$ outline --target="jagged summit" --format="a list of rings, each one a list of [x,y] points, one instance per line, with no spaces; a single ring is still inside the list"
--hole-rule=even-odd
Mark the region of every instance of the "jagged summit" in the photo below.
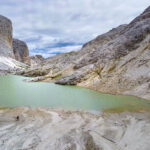
[[[145,10],[141,15],[140,15],[134,19],[131,23],[142,21],[146,19],[150,19],[150,6],[146,9]]]

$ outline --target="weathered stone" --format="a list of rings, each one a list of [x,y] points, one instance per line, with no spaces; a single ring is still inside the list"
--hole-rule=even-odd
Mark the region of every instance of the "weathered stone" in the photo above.
[[[48,74],[49,72],[49,70],[43,69],[39,68],[41,69],[37,68],[33,70],[29,68],[29,69],[24,70],[24,72],[22,72],[22,75],[26,76],[35,77],[40,76],[44,76]]]
[[[77,72],[74,74],[69,76],[65,76],[61,77],[58,79],[57,78],[55,82],[56,84],[69,85],[77,85],[77,83],[81,82],[81,81],[84,76],[83,74],[78,74]]]
[[[46,149],[55,150],[149,150],[150,142],[150,113],[128,113],[126,112],[118,114],[116,113],[106,113],[100,114],[98,111],[96,115],[88,112],[78,111],[73,111],[58,109],[42,108],[34,109],[36,108],[20,107],[12,109],[8,108],[1,108],[0,115],[0,130],[1,128],[0,137],[0,150],[9,150],[13,149],[17,150],[21,149],[28,150],[48,150]],[[16,121],[16,118],[19,114],[19,121]]]

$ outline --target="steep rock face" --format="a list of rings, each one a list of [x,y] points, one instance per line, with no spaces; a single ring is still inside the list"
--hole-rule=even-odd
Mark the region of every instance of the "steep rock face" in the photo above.
[[[97,46],[96,47],[95,51],[87,56],[78,63],[75,67],[80,66],[82,67],[81,64],[85,64],[83,66],[90,64],[90,59],[97,60],[95,64],[95,75],[91,76],[84,82],[79,85],[86,86],[99,91],[112,93],[115,94],[128,94],[138,96],[145,98],[150,99],[150,95],[149,91],[150,85],[150,32],[150,6],[139,16],[135,19],[129,24],[122,28],[120,33],[114,39],[110,40],[103,44],[99,45],[93,44]],[[83,48],[85,50],[93,46],[89,42],[90,46]],[[96,41],[99,37],[100,41],[97,43],[101,43],[101,36],[100,36],[93,41]],[[109,37],[109,31],[107,34]]]
[[[13,49],[12,40],[12,24],[10,20],[5,17],[0,15],[0,74],[2,73],[6,73],[16,71],[14,70],[19,69],[23,67],[24,68],[27,66],[25,65],[24,64],[17,61],[16,62]]]
[[[26,43],[22,41],[17,39],[13,39],[13,50],[15,57],[15,59],[21,62],[30,64],[29,57],[29,52],[28,47]]]
[[[12,45],[12,24],[10,20],[5,17],[0,15],[0,56],[10,57],[14,57]]]
[[[82,49],[77,52],[72,52],[64,54],[60,54],[53,57],[47,59],[33,69],[30,69],[30,72],[34,72],[34,70],[39,70],[40,75],[40,70],[45,69],[47,70],[47,75],[42,76],[41,78],[36,78],[39,80],[52,81],[58,84],[66,84],[77,85],[90,88],[99,91],[107,93],[120,94],[126,94],[138,96],[143,98],[150,99],[150,42],[150,7],[148,7],[143,13],[127,25],[122,25],[104,34],[99,36],[93,40],[83,45]],[[28,75],[27,71],[25,74]]]

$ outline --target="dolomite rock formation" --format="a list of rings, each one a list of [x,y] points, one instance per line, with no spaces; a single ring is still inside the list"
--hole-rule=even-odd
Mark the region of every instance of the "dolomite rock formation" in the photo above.
[[[100,115],[101,114],[93,114],[86,112],[75,111],[59,110],[51,109],[47,108],[30,109],[32,108],[23,108],[3,109],[0,110],[0,150],[149,150],[150,146],[150,114],[144,113],[132,113],[110,114],[105,113]],[[16,117],[19,113],[19,120],[16,119]]]
[[[26,65],[15,60],[15,58],[20,61],[23,62],[25,56],[26,57],[28,54],[28,49],[24,49],[26,44],[18,40],[13,39],[13,44],[12,41],[12,24],[10,20],[5,17],[0,15],[0,74],[3,73],[8,73],[13,72],[17,69],[25,68],[26,66]],[[18,59],[18,56],[22,57],[22,59]],[[21,49],[22,53],[17,52]],[[15,50],[15,54],[14,52]],[[19,50],[18,49],[19,47]]]
[[[24,63],[30,64],[29,52],[28,47],[26,43],[17,39],[13,39],[13,50],[15,57],[16,60],[21,62]]]
[[[0,15],[0,56],[10,57],[14,57],[12,45],[12,24],[10,20],[5,17]]]
[[[39,75],[36,76],[42,76],[37,78],[39,80],[54,82],[58,84],[77,85],[84,87],[90,88],[95,90],[107,93],[118,94],[126,94],[133,95],[148,99],[150,100],[150,43],[150,7],[148,7],[142,14],[126,25],[122,25],[104,34],[97,37],[93,40],[83,45],[80,51],[63,54],[60,54],[53,57],[45,60],[32,69],[31,68],[23,73],[27,76],[30,76],[32,72],[39,70]],[[42,75],[43,70],[47,70],[47,74]]]

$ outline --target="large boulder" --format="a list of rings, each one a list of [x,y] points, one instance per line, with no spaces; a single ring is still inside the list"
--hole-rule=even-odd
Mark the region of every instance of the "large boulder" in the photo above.
[[[12,25],[11,21],[7,18],[1,15],[0,16],[0,56],[10,57],[14,58],[13,50],[12,45]]]
[[[28,63],[29,64],[30,63],[29,58],[29,52],[28,47],[26,43],[22,41],[17,39],[13,39],[13,50],[15,57],[15,59],[19,61],[24,63]]]

